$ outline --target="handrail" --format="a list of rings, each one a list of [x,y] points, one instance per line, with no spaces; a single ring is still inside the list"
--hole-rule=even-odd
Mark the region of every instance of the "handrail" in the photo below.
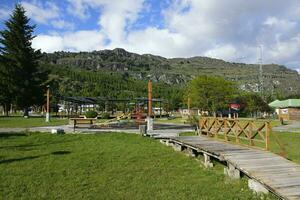
[[[266,150],[270,150],[270,135],[274,136],[275,142],[281,149],[281,155],[285,157],[285,150],[284,146],[276,135],[277,134],[273,134],[271,130],[271,126],[269,121],[264,121],[260,122],[249,120],[245,120],[241,121],[237,119],[219,118],[215,118],[201,117],[199,120],[199,129],[198,134],[205,135],[217,138],[217,139],[221,139],[227,142],[232,142],[233,137],[236,143],[250,146]],[[256,123],[260,123],[259,125]]]

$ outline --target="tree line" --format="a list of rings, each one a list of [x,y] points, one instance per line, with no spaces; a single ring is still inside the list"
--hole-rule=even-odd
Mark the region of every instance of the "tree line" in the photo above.
[[[187,98],[190,98],[191,102],[191,106],[198,108],[204,111],[208,111],[210,114],[214,115],[218,112],[227,112],[231,103],[239,104],[240,106],[239,111],[242,115],[247,116],[256,116],[258,112],[270,112],[271,110],[267,103],[263,99],[259,94],[247,92],[240,89],[237,86],[234,82],[226,80],[224,78],[216,76],[198,76],[189,82],[185,91],[185,102],[187,102]]]

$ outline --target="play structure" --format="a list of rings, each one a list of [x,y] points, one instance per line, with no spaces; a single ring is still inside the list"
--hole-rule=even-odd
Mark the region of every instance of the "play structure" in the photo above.
[[[167,114],[162,107],[162,105],[165,102],[161,99],[152,98],[152,81],[149,81],[148,86],[148,98],[143,97],[139,98],[117,99],[112,98],[96,97],[59,97],[59,103],[58,116],[65,117],[73,119],[73,124],[87,124],[91,127],[95,128],[99,128],[111,126],[130,125],[138,126],[147,122],[145,121],[153,121],[152,118],[166,116]],[[85,112],[90,110],[94,110],[98,112],[98,116],[102,119],[106,119],[108,120],[98,122],[93,120],[88,123],[85,123],[86,120],[80,120],[80,118],[85,118]],[[147,127],[150,127],[149,123]]]

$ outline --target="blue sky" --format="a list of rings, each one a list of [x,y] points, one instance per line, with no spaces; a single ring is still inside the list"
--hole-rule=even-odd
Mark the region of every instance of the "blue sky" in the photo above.
[[[4,28],[3,23],[9,16],[15,3],[22,3],[33,23],[38,25],[34,33],[38,36],[33,40],[33,46],[46,52],[63,51],[89,51],[115,48],[120,47],[132,52],[143,54],[148,53],[169,57],[180,57],[205,56],[223,59],[227,61],[251,63],[257,63],[259,45],[263,46],[263,63],[276,63],[285,65],[300,72],[300,0],[253,0],[249,1],[241,0],[137,0],[21,0],[0,0],[0,29]]]

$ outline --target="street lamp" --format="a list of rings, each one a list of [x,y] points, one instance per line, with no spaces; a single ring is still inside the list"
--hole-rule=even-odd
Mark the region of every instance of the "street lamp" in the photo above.
[[[51,86],[47,85],[47,98],[46,113],[46,122],[50,122],[50,87]]]

